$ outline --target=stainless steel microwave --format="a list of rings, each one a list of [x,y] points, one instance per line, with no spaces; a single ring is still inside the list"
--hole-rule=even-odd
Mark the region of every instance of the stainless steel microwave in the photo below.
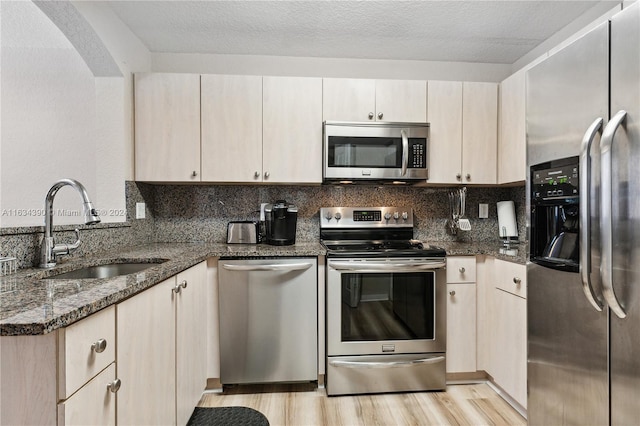
[[[366,183],[370,181],[385,181],[391,183],[416,183],[416,181],[425,181],[428,177],[428,149],[429,123],[351,122],[339,122],[325,121],[324,126],[323,157],[323,179],[325,183]]]

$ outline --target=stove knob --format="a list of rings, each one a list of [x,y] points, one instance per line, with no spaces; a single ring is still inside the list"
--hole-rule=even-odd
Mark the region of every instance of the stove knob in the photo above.
[[[386,221],[389,221],[391,218],[391,213],[388,212],[384,214],[384,217]]]
[[[342,217],[340,212],[336,212],[334,216],[334,218],[337,220],[335,221],[339,221],[341,218]]]
[[[327,221],[330,221],[331,220],[333,216],[331,212],[329,211],[328,210],[325,214],[325,219],[326,217]]]
[[[408,213],[406,212],[402,212],[402,219],[406,221],[408,218]]]
[[[397,211],[393,213],[393,217],[395,221],[398,221],[399,217],[400,217],[398,212]]]

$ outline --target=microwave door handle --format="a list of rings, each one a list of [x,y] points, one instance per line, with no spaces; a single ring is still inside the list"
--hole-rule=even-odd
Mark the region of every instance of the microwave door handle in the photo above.
[[[612,242],[612,183],[613,178],[612,173],[612,150],[615,134],[618,128],[626,118],[626,111],[621,110],[611,119],[604,129],[601,144],[601,203],[600,210],[602,247],[601,254],[601,274],[604,297],[612,311],[620,318],[626,318],[626,312],[619,302],[613,289]]]
[[[401,130],[402,144],[403,149],[402,156],[402,165],[401,176],[405,176],[407,171],[408,163],[408,149],[409,151],[408,142],[408,138],[405,130],[403,129]]]
[[[591,202],[590,197],[592,173],[592,165],[590,155],[593,141],[602,128],[603,124],[603,118],[597,118],[589,127],[585,133],[581,145],[579,167],[580,172],[579,183],[579,192],[581,196],[579,208],[580,226],[579,242],[580,252],[580,262],[579,267],[583,291],[587,299],[594,308],[598,311],[602,311],[603,307],[603,303],[600,297],[596,293],[592,285],[590,276],[591,268],[591,246],[590,223]]]

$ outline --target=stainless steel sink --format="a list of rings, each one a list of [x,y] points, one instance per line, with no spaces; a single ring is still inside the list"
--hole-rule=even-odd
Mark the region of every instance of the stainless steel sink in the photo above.
[[[87,267],[64,273],[44,278],[46,279],[85,279],[108,278],[136,273],[157,265],[165,261],[164,260],[160,262],[146,263],[114,263]]]

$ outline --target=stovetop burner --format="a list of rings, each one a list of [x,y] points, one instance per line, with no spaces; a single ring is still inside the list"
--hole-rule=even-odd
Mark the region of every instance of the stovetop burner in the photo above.
[[[420,240],[413,240],[413,212],[411,208],[403,207],[333,207],[331,208],[321,208],[320,213],[321,242],[327,249],[327,257],[445,257],[445,251],[438,247],[423,244]]]

